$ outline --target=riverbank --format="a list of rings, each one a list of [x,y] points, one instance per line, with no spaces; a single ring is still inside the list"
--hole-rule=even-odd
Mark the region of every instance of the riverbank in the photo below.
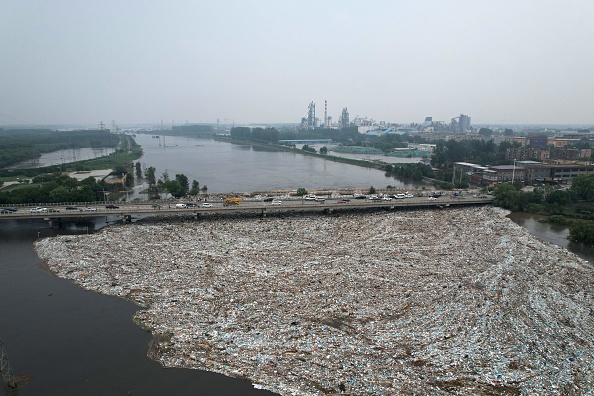
[[[320,158],[332,161],[374,169],[383,170],[386,164],[382,163],[352,159],[329,155],[325,155],[283,145],[234,139],[214,135],[213,139],[215,140],[222,141],[234,144],[249,145],[273,150],[289,152]]]
[[[154,333],[166,336],[159,347],[159,362],[167,367],[201,368],[247,379],[280,394],[320,395],[344,389],[352,394],[461,393],[537,393],[541,394],[586,393],[594,390],[592,344],[594,325],[591,312],[594,268],[566,250],[539,241],[504,216],[508,213],[495,207],[433,211],[382,212],[322,217],[283,216],[265,219],[210,217],[197,223],[180,218],[151,219],[141,224],[110,227],[98,234],[51,238],[36,242],[36,250],[53,271],[87,289],[127,298],[149,307],[135,317]]]
[[[57,165],[52,165],[43,167],[23,169],[4,169],[0,170],[0,180],[5,182],[4,187],[17,187],[26,188],[28,184],[18,182],[45,173],[63,172],[90,171],[112,169],[128,165],[133,161],[140,158],[143,153],[141,146],[136,143],[132,136],[124,135],[119,135],[120,139],[117,150],[109,155],[92,159],[78,161]]]

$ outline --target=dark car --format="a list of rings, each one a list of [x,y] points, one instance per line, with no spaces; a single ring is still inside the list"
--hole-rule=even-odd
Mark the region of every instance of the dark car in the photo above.
[[[108,204],[110,205],[106,205],[105,208],[108,209],[119,209],[119,206],[112,204]]]
[[[17,212],[18,210],[17,208],[11,207],[7,207],[2,209],[12,212]]]
[[[49,212],[55,213],[60,211],[58,209],[50,208],[46,211]]]
[[[11,211],[6,209],[2,209],[1,211],[0,209],[0,214],[10,214],[15,213]]]
[[[79,209],[78,207],[74,206],[67,206],[65,209],[65,210],[70,211],[78,211]]]
[[[186,207],[198,207],[198,204],[193,202],[189,202],[185,203],[186,205]]]
[[[275,199],[272,197],[265,197],[267,198],[263,198],[262,201],[265,202],[271,202]]]

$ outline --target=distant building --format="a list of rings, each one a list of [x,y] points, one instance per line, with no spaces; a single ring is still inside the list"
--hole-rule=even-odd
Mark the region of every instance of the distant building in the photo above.
[[[499,166],[491,166],[487,169],[495,172],[495,179],[496,183],[513,182],[524,182],[525,178],[525,167],[519,167],[516,165],[501,165]]]
[[[349,113],[346,107],[342,109],[341,117],[339,122],[341,127],[347,127],[350,125],[349,120]]]
[[[424,144],[412,143],[408,143],[408,148],[422,151],[426,151],[431,153],[435,153],[436,145],[434,144]]]
[[[530,184],[539,183],[547,183],[570,184],[575,177],[583,175],[590,175],[594,174],[594,165],[566,164],[538,164],[534,165],[526,165],[526,182]]]
[[[527,137],[526,140],[527,145],[531,147],[544,148],[548,147],[548,137],[546,136],[534,136],[532,137]]]
[[[576,161],[583,158],[590,158],[592,153],[591,149],[581,149],[559,148],[547,148],[543,149],[539,148],[524,147],[520,148],[507,148],[505,158],[508,160],[519,160],[523,161],[527,160],[550,161]]]
[[[452,118],[450,126],[450,130],[455,133],[467,133],[471,132],[471,119],[468,115],[460,114],[459,117]]]

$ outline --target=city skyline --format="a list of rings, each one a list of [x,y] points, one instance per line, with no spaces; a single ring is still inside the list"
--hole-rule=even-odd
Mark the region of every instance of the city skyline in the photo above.
[[[172,122],[245,124],[256,123],[299,123],[311,101],[318,104],[318,113],[327,99],[329,116],[337,123],[344,107],[348,108],[352,118],[359,116],[385,122],[420,123],[428,116],[446,123],[463,113],[472,116],[472,124],[594,124],[594,114],[589,111],[594,100],[594,83],[590,70],[594,55],[587,49],[594,30],[590,16],[594,14],[594,3],[584,0],[557,2],[502,1],[494,3],[465,1],[375,2],[366,4],[355,1],[287,1],[155,2],[145,3],[140,1],[91,3],[59,0],[52,3],[8,0],[0,3],[0,93],[0,126],[40,124],[73,124],[96,125],[100,122],[124,124]]]

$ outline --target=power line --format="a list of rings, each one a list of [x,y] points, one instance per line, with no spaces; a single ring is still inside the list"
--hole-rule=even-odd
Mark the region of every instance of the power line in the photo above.
[[[26,124],[27,122],[23,120],[10,116],[0,113],[0,117],[3,117],[11,119],[17,121],[21,123]],[[1,120],[0,122],[2,122]]]

